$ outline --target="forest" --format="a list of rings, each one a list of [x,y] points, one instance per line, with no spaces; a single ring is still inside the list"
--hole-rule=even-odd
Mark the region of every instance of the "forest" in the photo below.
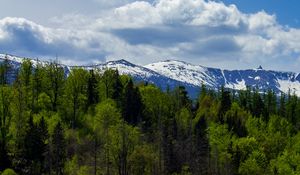
[[[250,87],[243,91],[234,91],[221,87],[218,91],[210,90],[203,85],[199,89],[200,93],[198,99],[190,99],[185,88],[180,86],[174,89],[162,90],[147,82],[135,82],[128,76],[119,74],[117,70],[109,69],[104,71],[73,68],[67,77],[61,66],[55,62],[35,65],[30,60],[24,59],[14,83],[8,83],[10,65],[8,61],[3,61],[0,66],[0,175],[41,175],[45,174],[54,175],[204,175],[261,175],[268,174],[281,175],[300,174],[300,99],[292,93],[278,95],[271,91],[261,93]]]

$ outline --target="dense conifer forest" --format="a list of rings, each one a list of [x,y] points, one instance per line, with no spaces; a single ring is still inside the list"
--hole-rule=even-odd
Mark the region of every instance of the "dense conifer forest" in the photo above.
[[[107,70],[100,74],[98,70],[73,69],[67,77],[62,69],[57,63],[50,63],[46,65],[33,65],[30,61],[25,59],[13,84],[8,84],[7,78],[10,66],[5,60],[0,67],[0,171],[6,175],[18,174],[31,175],[51,174],[60,175],[174,175],[257,175],[270,174],[279,175],[300,174],[300,99],[292,94],[283,94],[279,97],[272,91],[262,93],[250,88],[244,91],[235,92],[221,87],[218,92],[210,90],[202,85],[198,99],[190,99],[184,87],[164,91],[146,82],[140,82],[134,83],[132,79],[125,75],[119,75],[117,70]]]

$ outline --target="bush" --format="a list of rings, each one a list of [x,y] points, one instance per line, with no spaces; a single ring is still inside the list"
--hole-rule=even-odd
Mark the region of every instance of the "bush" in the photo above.
[[[11,169],[7,169],[5,170],[0,174],[3,175],[17,175],[17,173],[15,173],[15,171]]]

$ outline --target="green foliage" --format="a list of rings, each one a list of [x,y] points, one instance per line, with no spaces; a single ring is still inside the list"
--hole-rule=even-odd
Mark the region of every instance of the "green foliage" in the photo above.
[[[255,174],[262,175],[266,174],[267,166],[267,159],[264,153],[260,151],[253,151],[245,161],[246,162],[241,163],[239,170],[239,173],[243,175],[250,175]]]
[[[101,79],[99,85],[100,91],[99,89],[100,95],[100,99],[103,100],[109,98],[116,100],[119,103],[121,101],[122,93],[122,82],[121,82],[119,74],[117,70],[116,70],[109,69],[105,71],[101,77]]]
[[[211,150],[212,161],[213,161],[215,165],[214,169],[218,172],[223,172],[227,174],[231,173],[227,171],[230,171],[229,167],[232,160],[232,155],[230,152],[230,147],[232,143],[233,137],[232,133],[229,132],[227,126],[213,123],[211,123],[208,129],[209,137],[209,142]]]
[[[58,106],[61,105],[63,98],[63,90],[65,83],[65,77],[63,68],[58,65],[58,63],[54,62],[52,63],[51,63],[44,68],[45,70],[45,74],[42,80],[42,81],[44,88],[44,92],[49,96],[51,103],[51,108],[49,108],[53,111],[57,111]]]
[[[150,175],[154,173],[153,170],[153,168],[158,159],[157,153],[155,149],[148,144],[146,145],[137,145],[131,155],[130,155],[128,164],[131,165],[130,168],[130,174],[139,174]]]
[[[75,155],[71,160],[67,161],[65,166],[64,169],[64,173],[67,175],[85,175],[90,173],[91,172],[90,167],[86,166],[80,166],[78,159],[77,155],[76,157]]]
[[[190,112],[187,108],[182,108],[175,117],[177,126],[177,129],[186,136],[190,130],[191,129],[192,121],[192,116]]]
[[[229,129],[230,130],[231,130],[235,133],[240,137],[246,136],[246,128],[245,126],[247,119],[250,115],[249,113],[245,111],[241,108],[239,106],[237,103],[233,103],[230,109],[230,110],[227,111],[224,117],[224,122],[228,125]]]
[[[17,175],[17,173],[12,169],[6,169],[0,174],[3,175]]]
[[[82,115],[86,110],[87,96],[86,98],[87,90],[87,86],[88,74],[86,70],[80,69],[72,69],[68,78],[66,82],[64,90],[65,90],[65,98],[64,108],[62,109],[63,113],[66,117],[65,119],[66,121],[70,121],[70,125],[73,129],[79,126],[80,126],[82,118],[80,118]]]
[[[10,105],[11,107],[12,93],[11,89],[12,88],[4,86],[0,87],[0,170],[2,170],[10,165],[10,161],[8,155],[8,143],[11,137],[9,131],[9,129],[11,125],[11,121],[12,117],[11,110]]]
[[[133,175],[172,174],[176,175],[205,174],[235,174],[300,174],[300,136],[299,132],[300,124],[300,100],[293,94],[282,94],[280,98],[273,92],[260,93],[256,90],[248,87],[245,91],[234,92],[223,87],[217,92],[202,86],[198,101],[192,101],[189,97],[185,88],[181,87],[164,91],[153,85],[142,82],[137,84],[128,76],[119,74],[117,70],[95,70],[87,71],[83,69],[73,68],[66,77],[64,68],[55,62],[45,65],[40,64],[34,65],[26,58],[21,66],[16,80],[10,85],[6,77],[10,67],[7,61],[0,64],[0,170],[7,174],[79,174]]]

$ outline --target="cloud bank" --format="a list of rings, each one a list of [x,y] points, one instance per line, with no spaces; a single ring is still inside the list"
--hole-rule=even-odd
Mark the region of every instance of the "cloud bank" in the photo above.
[[[199,64],[224,68],[235,69],[256,67],[260,64],[270,69],[290,70],[300,72],[300,29],[280,25],[277,21],[275,16],[262,11],[252,14],[243,13],[234,5],[227,6],[221,2],[200,0],[158,0],[153,2],[149,1],[129,1],[125,3],[115,2],[118,6],[99,13],[95,18],[78,14],[67,14],[61,17],[52,18],[52,22],[57,23],[55,27],[43,26],[27,19],[6,17],[0,20],[0,52],[11,53],[24,56],[31,56],[50,59],[58,55],[62,62],[69,64],[81,64],[116,59],[126,59],[136,63],[143,64],[168,59],[178,59]]]

